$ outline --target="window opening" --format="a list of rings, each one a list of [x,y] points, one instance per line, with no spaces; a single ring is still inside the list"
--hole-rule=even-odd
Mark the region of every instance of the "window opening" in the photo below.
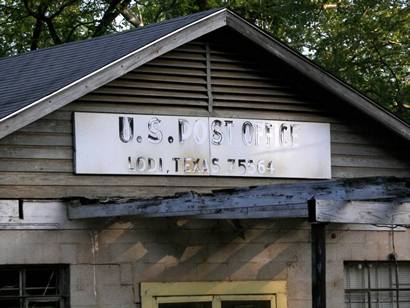
[[[229,301],[222,301],[221,304],[221,308],[271,308],[271,302],[266,300],[252,300],[254,301],[245,300],[237,301],[231,300]]]
[[[28,266],[0,266],[0,307],[5,308],[68,308],[69,287],[68,274],[68,266],[62,265],[30,265]]]
[[[365,261],[361,262],[345,262],[345,308],[397,308],[397,288],[399,291],[399,299],[398,303],[400,308],[410,308],[410,262],[405,262],[401,261],[397,262],[398,269],[398,285],[396,282],[396,263],[387,261],[379,262],[371,262]]]
[[[184,302],[180,303],[161,303],[157,306],[160,308],[212,308],[212,302]]]

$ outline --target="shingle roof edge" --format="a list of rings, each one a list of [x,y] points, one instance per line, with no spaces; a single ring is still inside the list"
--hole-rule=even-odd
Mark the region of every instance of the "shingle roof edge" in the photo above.
[[[78,83],[103,70],[108,67],[113,66],[125,58],[129,57],[153,45],[158,42],[179,32],[200,22],[205,19],[209,18],[227,10],[224,8],[219,9],[210,10],[210,14],[189,24],[178,29],[147,44],[124,56],[108,64],[77,80],[42,98],[0,119],[0,123],[10,118],[23,111],[28,109],[44,100],[46,100],[50,97],[63,90],[70,87],[74,84]],[[96,40],[101,39],[107,37],[107,36],[85,40],[76,42],[72,42],[60,45],[50,47],[30,52],[40,52],[44,50],[51,49],[60,48],[72,44],[76,44],[91,40]],[[109,34],[108,36],[122,35],[125,32]],[[18,55],[12,57],[18,57],[26,55],[24,54]],[[149,25],[146,27],[154,26],[162,23],[158,23],[154,25]],[[125,31],[126,32],[130,31]]]
[[[223,21],[219,20],[214,26],[210,26],[202,31],[205,34],[226,25],[225,15],[222,15],[228,10],[223,8],[216,10],[212,10],[209,15],[203,17],[161,37],[145,45],[118,59],[67,85],[48,95],[0,119],[0,139],[6,136],[16,130],[29,124],[39,118],[46,115],[47,113],[33,119],[24,121],[21,123],[12,123],[9,125],[4,125],[7,120],[13,120],[24,112],[29,110],[45,102],[49,101],[51,110],[49,113],[64,106],[70,102],[78,98],[76,98],[59,106],[58,104],[50,104],[52,103],[51,99],[67,90],[79,85],[83,82],[94,77],[94,76],[123,62],[127,59],[142,52],[150,47],[155,45],[182,32],[187,29],[192,28],[195,26],[220,15],[223,17]],[[122,70],[124,70],[124,74],[131,69],[120,64]],[[95,89],[91,88],[80,96],[82,96]],[[163,54],[157,50],[156,57]],[[140,65],[136,65],[133,69]],[[119,76],[115,76],[112,80]]]

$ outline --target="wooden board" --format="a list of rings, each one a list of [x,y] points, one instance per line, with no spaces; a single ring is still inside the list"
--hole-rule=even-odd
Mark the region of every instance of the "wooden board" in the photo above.
[[[370,200],[355,200],[351,201],[347,200],[337,200],[317,199],[310,205],[309,212],[310,219],[318,222],[335,223],[361,224],[390,225],[410,225],[410,198],[408,198],[409,194],[407,194],[407,198],[396,198],[384,201]]]
[[[120,200],[116,202],[110,201],[104,202],[92,201],[78,202],[68,207],[68,215],[70,219],[77,219],[124,216],[163,217],[193,216],[197,218],[218,219],[284,218],[296,218],[307,217],[307,203],[312,197],[336,201],[357,200],[373,200],[397,198],[410,197],[410,179],[382,178],[364,178],[366,179],[320,181],[304,183],[268,185],[252,187],[244,189],[228,189],[207,194],[186,193],[163,198],[138,199],[127,201]]]

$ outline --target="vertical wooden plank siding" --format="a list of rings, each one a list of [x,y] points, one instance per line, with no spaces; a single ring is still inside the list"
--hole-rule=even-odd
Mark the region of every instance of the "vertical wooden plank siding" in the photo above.
[[[131,176],[77,176],[73,174],[72,114],[76,111],[207,116],[254,118],[264,118],[276,120],[326,122],[331,124],[332,176],[336,178],[374,176],[406,176],[410,175],[409,147],[387,131],[378,128],[371,122],[350,113],[350,109],[335,110],[333,102],[320,100],[294,86],[290,80],[292,76],[285,73],[279,62],[264,58],[263,54],[252,46],[228,44],[209,36],[176,49],[107,84],[88,95],[0,140],[0,198],[51,198],[73,196],[95,197],[110,196],[142,196],[163,195],[192,190],[202,192],[217,188],[255,185],[294,181],[285,179],[236,178]]]

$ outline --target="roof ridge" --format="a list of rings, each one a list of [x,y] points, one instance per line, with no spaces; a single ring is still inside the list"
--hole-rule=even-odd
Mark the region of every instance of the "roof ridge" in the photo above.
[[[11,71],[0,76],[4,82],[0,82],[0,112],[0,138],[30,123],[33,119],[25,117],[23,112],[34,106],[40,106],[33,116],[37,118],[59,108],[72,101],[73,97],[79,97],[91,91],[126,72],[165,52],[171,49],[166,48],[155,50],[157,42],[159,46],[166,39],[172,42],[173,47],[226,26],[239,33],[314,82],[329,90],[334,95],[381,123],[406,139],[410,140],[409,125],[350,85],[286,44],[226,8],[217,8],[172,19],[143,27],[86,40],[77,41],[3,59],[0,63],[4,72]],[[96,83],[96,74],[104,69],[105,74],[115,72],[114,76],[102,78]],[[155,54],[145,58],[139,58],[139,51],[147,49]],[[91,86],[79,87],[79,81],[89,80]],[[184,36],[186,31],[193,30],[191,36]],[[69,91],[73,96],[66,96],[64,91]],[[12,126],[4,120],[11,118]],[[120,61],[129,63],[123,67]],[[199,23],[199,29],[192,26]],[[179,39],[174,41],[174,35]],[[23,80],[25,86],[21,87]]]
[[[22,57],[30,54],[31,55],[34,53],[40,53],[47,50],[56,49],[78,44],[79,45],[87,42],[100,40],[116,36],[120,36],[128,33],[135,32],[170,23],[180,20],[187,17],[195,17],[195,16],[207,13],[212,13],[226,8],[220,7],[198,12],[197,13],[189,14],[182,16],[175,17],[170,19],[146,25],[146,26],[136,28],[132,28],[124,31],[110,33],[95,37],[88,38],[75,41],[72,41],[56,45],[45,47],[30,51],[27,51],[19,54],[3,57],[0,58],[0,62],[10,59],[14,59],[18,57]]]

